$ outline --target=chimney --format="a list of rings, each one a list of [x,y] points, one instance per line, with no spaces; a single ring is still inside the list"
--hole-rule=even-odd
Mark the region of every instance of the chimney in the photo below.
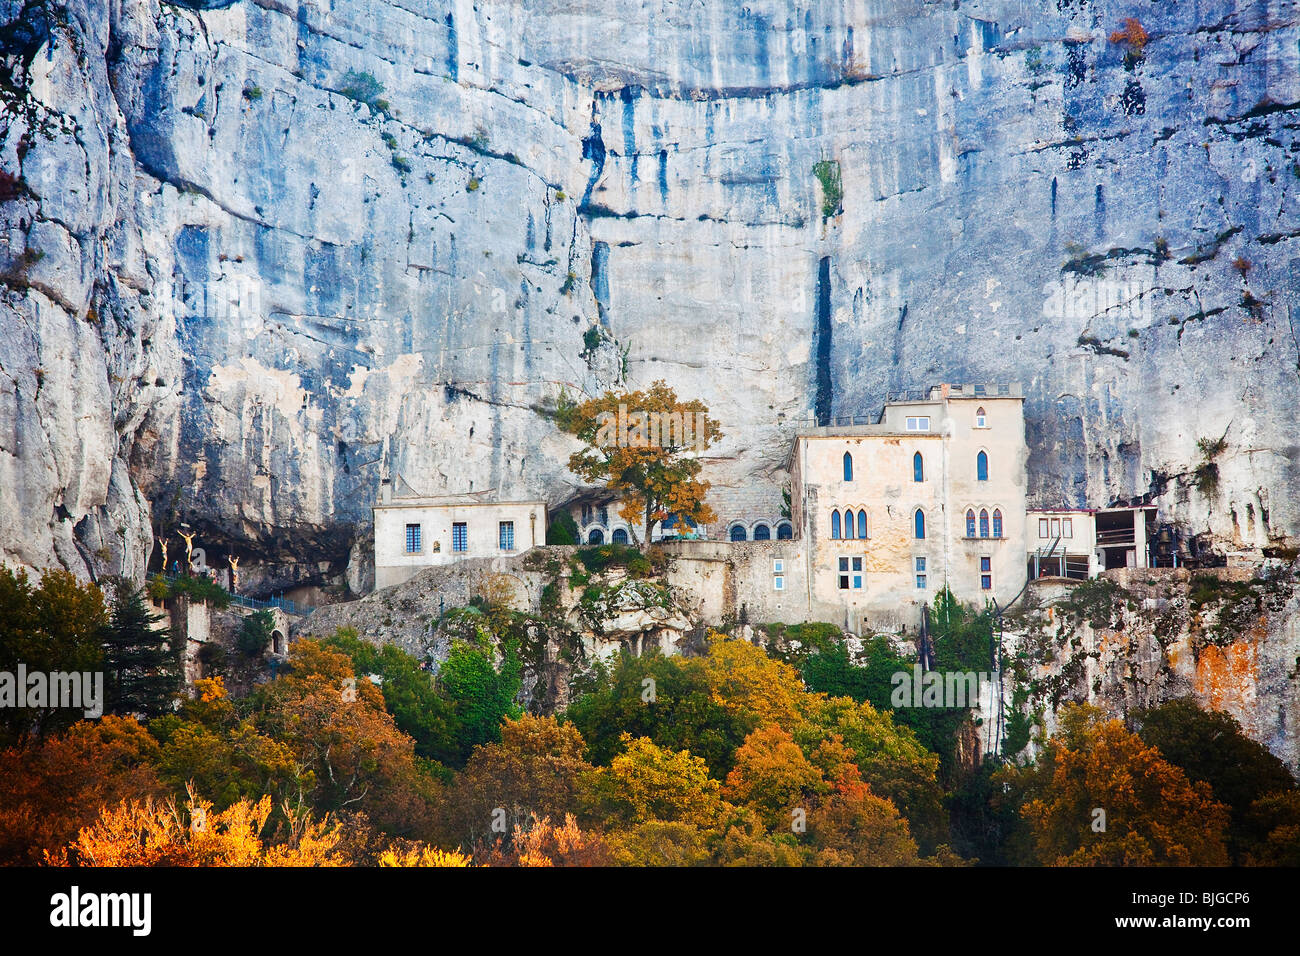
[[[391,503],[392,499],[392,486],[390,478],[381,478],[380,503],[386,505]]]

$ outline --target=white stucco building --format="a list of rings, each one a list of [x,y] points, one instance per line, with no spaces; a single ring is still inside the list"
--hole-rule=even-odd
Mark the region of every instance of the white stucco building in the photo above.
[[[507,501],[486,501],[470,495],[429,497],[393,495],[391,485],[386,478],[381,485],[380,500],[373,506],[376,589],[401,583],[425,567],[450,564],[463,559],[514,555],[546,542],[547,506],[543,500]]]

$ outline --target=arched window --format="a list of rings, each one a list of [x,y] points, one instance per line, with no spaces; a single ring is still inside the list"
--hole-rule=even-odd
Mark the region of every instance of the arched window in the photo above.
[[[849,539],[853,539],[855,535],[854,513],[852,509],[847,509],[844,515],[844,538]]]
[[[731,526],[730,533],[730,541],[743,541],[747,540],[747,533],[745,527],[739,524]]]
[[[758,541],[766,541],[771,539],[770,527],[764,523],[760,523],[753,528],[753,540]]]
[[[781,522],[777,528],[777,540],[792,540],[792,525],[788,522]]]
[[[831,517],[831,539],[839,539],[841,536],[841,517],[838,510],[833,510]]]
[[[976,412],[975,423],[975,428],[987,428],[987,421],[985,409],[983,407],[979,407]]]
[[[988,481],[988,456],[984,451],[980,451],[977,457],[977,481]]]
[[[993,513],[992,522],[992,536],[999,539],[1003,537],[1002,513],[999,509],[995,509]]]
[[[590,531],[588,539],[588,544],[593,545],[599,545],[604,543],[604,536],[602,530],[599,528],[595,528]]]
[[[966,537],[970,538],[974,538],[976,534],[976,518],[973,509],[969,509],[966,513]]]
[[[843,463],[844,481],[849,482],[853,481],[853,462],[851,454],[846,452],[843,457]]]
[[[867,539],[867,518],[865,510],[859,510],[857,518],[858,539]]]
[[[629,539],[626,529],[618,528],[611,533],[611,542],[617,544],[627,544]]]
[[[989,516],[987,510],[981,509],[979,516],[979,523],[980,537],[985,538],[989,537]]]
[[[926,535],[925,532],[925,516],[923,510],[917,509],[914,516],[914,526],[915,538],[920,539],[924,539]]]
[[[913,460],[914,482],[924,482],[924,475],[923,458],[919,451],[914,454]]]

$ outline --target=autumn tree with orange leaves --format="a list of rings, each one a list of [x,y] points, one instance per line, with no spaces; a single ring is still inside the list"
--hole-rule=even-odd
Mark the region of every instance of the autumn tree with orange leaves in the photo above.
[[[662,381],[657,381],[647,390],[622,393],[611,392],[578,404],[561,401],[555,420],[561,429],[578,437],[588,448],[570,456],[569,469],[588,482],[603,481],[620,499],[619,515],[632,527],[642,526],[647,543],[654,524],[673,516],[699,524],[714,520],[715,515],[705,499],[710,483],[698,478],[703,466],[697,455],[722,437],[718,423],[708,417],[708,408],[699,400],[683,401]]]
[[[1081,866],[1227,865],[1229,861],[1225,843],[1228,809],[1214,799],[1209,784],[1189,781],[1184,771],[1100,709],[1086,705],[1073,705],[1060,711],[1060,729],[1048,742],[1035,766],[1008,769],[1002,778],[1022,800],[1020,812],[1026,824],[1025,864]]]

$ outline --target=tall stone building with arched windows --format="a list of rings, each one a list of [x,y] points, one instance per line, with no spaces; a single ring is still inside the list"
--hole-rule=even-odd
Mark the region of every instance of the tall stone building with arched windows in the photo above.
[[[806,594],[785,596],[806,604],[809,619],[839,622],[855,631],[873,627],[914,625],[922,607],[946,585],[961,601],[1010,603],[1025,586],[1027,459],[1022,392],[1019,385],[944,385],[888,400],[876,424],[831,424],[797,433],[787,466],[791,476],[791,516],[795,535],[803,541],[797,558],[804,565],[797,577]]]

